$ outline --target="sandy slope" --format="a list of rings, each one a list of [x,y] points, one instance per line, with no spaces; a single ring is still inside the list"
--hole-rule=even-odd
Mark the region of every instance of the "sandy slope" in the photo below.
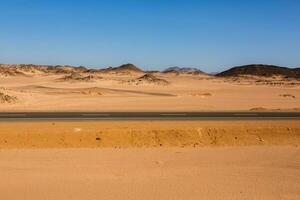
[[[66,122],[62,121],[44,122],[0,122],[0,148],[80,148],[111,147],[120,148],[143,147],[192,147],[215,146],[276,145],[285,145],[300,146],[300,125],[298,120],[278,120],[272,121],[268,120],[260,121],[234,121],[231,120],[227,121],[92,121],[74,121]]]
[[[287,199],[292,200],[300,199],[300,149],[293,147],[244,147],[226,148],[217,148],[184,149],[180,148],[170,149],[89,149],[15,150],[0,150],[0,199],[6,199],[15,200],[19,199],[32,200],[60,200],[67,199],[71,200],[118,199],[144,200],[157,199],[165,200],[200,199],[241,199],[250,200],[254,199],[273,200]]]
[[[0,111],[27,110],[50,110],[54,111],[61,110],[107,111],[140,111],[173,110],[189,111],[204,110],[247,110],[258,107],[262,107],[268,109],[275,109],[296,110],[300,108],[300,90],[299,81],[294,80],[282,81],[278,84],[271,84],[260,79],[263,82],[257,82],[257,80],[246,78],[233,79],[215,78],[203,75],[179,75],[156,73],[155,76],[161,79],[168,81],[169,85],[150,84],[148,83],[135,85],[125,83],[129,80],[137,79],[142,74],[120,75],[103,73],[99,75],[102,78],[93,82],[79,81],[72,82],[68,81],[56,81],[64,75],[42,75],[36,74],[29,77],[2,77],[0,80],[0,92],[18,97],[18,103],[10,104],[0,104]],[[266,81],[276,82],[276,79]]]

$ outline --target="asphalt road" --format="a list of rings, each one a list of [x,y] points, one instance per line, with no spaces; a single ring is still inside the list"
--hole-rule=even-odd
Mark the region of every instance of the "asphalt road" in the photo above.
[[[78,120],[146,120],[150,119],[157,120],[208,120],[216,120],[220,119],[227,120],[236,119],[240,120],[247,119],[259,120],[264,119],[295,119],[300,120],[300,112],[0,112],[0,121],[13,120]]]

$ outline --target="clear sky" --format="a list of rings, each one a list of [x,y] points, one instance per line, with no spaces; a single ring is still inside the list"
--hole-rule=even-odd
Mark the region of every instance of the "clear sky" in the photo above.
[[[116,66],[125,63],[133,63],[145,69],[161,69],[172,66],[196,67],[209,72],[219,71],[231,66],[252,63],[259,63],[274,64],[293,67],[300,66],[300,1],[296,0],[177,0],[0,0],[0,63],[66,64],[96,67]]]

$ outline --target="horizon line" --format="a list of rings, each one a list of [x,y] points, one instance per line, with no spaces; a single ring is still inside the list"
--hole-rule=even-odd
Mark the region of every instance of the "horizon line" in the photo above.
[[[145,72],[150,71],[156,71],[163,72],[163,71],[173,67],[186,68],[192,68],[197,69],[207,74],[219,73],[220,72],[228,70],[233,68],[238,67],[253,65],[258,65],[273,66],[287,68],[291,69],[295,69],[300,68],[300,67],[294,66],[292,67],[288,66],[284,66],[273,64],[258,63],[254,63],[238,65],[231,66],[227,67],[223,67],[223,70],[215,71],[210,71],[202,70],[201,68],[197,67],[187,67],[175,65],[159,70],[160,69],[146,69],[143,67],[141,67],[132,63],[126,63],[116,66],[96,67],[89,66],[85,65],[81,65],[59,64],[44,64],[24,63],[0,63],[0,67],[2,65],[26,65],[43,66],[48,67],[46,66],[67,67],[83,67],[89,69],[99,69],[116,68],[125,65],[133,65],[138,68]]]

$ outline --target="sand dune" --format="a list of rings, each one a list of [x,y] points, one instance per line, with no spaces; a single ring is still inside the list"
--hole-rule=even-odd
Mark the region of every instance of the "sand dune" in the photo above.
[[[35,85],[28,85],[30,86],[18,87],[13,89],[13,90],[22,92],[31,93],[37,93],[41,94],[42,93],[50,95],[60,95],[77,94],[81,94],[96,93],[103,94],[108,96],[112,95],[114,96],[118,95],[123,96],[129,95],[140,96],[138,95],[147,96],[175,96],[170,94],[164,93],[146,92],[133,90],[113,89],[96,87],[84,88],[58,88],[50,87]]]
[[[71,73],[73,74],[63,76],[63,77],[57,79],[57,81],[62,81],[79,82],[91,82],[103,79],[99,76],[91,75],[87,75],[85,76],[78,73]]]
[[[207,92],[205,93],[197,92],[193,92],[188,94],[194,97],[203,97],[201,98],[211,97],[212,95],[212,94]]]

